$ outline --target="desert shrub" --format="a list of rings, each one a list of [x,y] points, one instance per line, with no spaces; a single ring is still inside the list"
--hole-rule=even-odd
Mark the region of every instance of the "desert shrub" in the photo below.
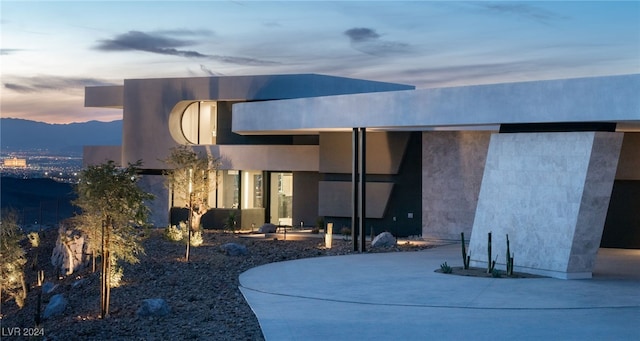
[[[112,261],[112,265],[110,268],[110,283],[109,283],[111,288],[115,288],[120,286],[122,281],[123,275],[123,269],[117,263],[113,262]]]
[[[17,214],[13,211],[3,211],[0,226],[0,301],[3,295],[8,295],[15,300],[16,304],[21,308],[24,306],[24,302],[27,293],[27,289],[24,277],[24,266],[26,262],[25,252],[21,246],[20,243],[24,236],[17,222]]]
[[[182,226],[170,225],[165,229],[164,233],[164,237],[169,240],[175,242],[183,240],[184,235],[183,232],[185,230],[180,227]],[[182,225],[182,223],[179,224]]]
[[[190,244],[191,246],[196,247],[197,247],[203,244],[203,240],[202,233],[201,231],[196,231],[191,233]]]
[[[30,243],[33,248],[35,248],[39,246],[40,242],[40,237],[38,232],[32,232],[27,235],[27,236]]]

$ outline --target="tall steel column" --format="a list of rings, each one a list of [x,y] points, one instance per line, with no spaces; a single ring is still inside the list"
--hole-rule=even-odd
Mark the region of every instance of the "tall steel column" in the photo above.
[[[360,252],[366,252],[366,223],[365,225],[366,219],[366,128],[360,128],[359,131],[359,179],[358,178],[359,186],[359,222]]]
[[[358,137],[359,133],[358,128],[353,128],[352,137],[352,222],[351,226],[352,228],[352,234],[353,250],[358,252],[358,230],[359,224],[358,215],[359,209],[358,202],[359,192],[358,188],[359,144],[359,139]]]

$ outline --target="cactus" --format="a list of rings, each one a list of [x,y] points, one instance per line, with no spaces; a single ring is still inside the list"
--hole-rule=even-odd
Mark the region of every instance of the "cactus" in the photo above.
[[[492,273],[494,272],[496,263],[498,257],[496,254],[496,259],[490,262],[490,265],[488,269],[488,273]]]
[[[511,252],[510,249],[510,245],[508,237],[508,234],[507,236],[507,275],[509,275],[509,276],[513,275],[514,263],[514,256]]]
[[[462,231],[461,234],[461,240],[462,250],[462,254],[464,269],[469,269],[470,257],[467,253],[465,245],[464,233]]]
[[[507,243],[506,262],[506,272],[507,276],[509,276],[513,275],[513,256],[511,253],[510,248],[510,244],[508,234],[506,236]]]
[[[446,261],[444,263],[440,265],[441,271],[444,273],[448,274],[452,273],[452,268],[448,265]]]
[[[492,273],[493,266],[492,265],[492,253],[491,232],[489,232],[488,235],[488,250],[487,273]]]
[[[507,273],[510,277],[511,276],[513,275],[514,263],[514,257],[513,254],[510,258],[510,261],[507,268],[508,269]]]

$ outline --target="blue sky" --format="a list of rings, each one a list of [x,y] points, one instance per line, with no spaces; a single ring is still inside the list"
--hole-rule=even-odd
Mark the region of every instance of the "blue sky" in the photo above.
[[[83,108],[84,86],[120,84],[127,78],[146,78],[295,73],[317,73],[409,84],[424,88],[636,73],[640,73],[640,1],[559,1],[539,2],[367,1],[177,1],[2,1],[0,5],[0,28],[1,116],[57,123],[121,119],[121,110]]]

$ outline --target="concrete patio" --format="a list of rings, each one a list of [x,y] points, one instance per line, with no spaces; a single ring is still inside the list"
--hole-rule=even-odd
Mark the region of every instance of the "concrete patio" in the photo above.
[[[306,259],[269,264],[252,269],[240,275],[240,289],[255,313],[267,340],[426,340],[480,339],[623,340],[638,339],[640,335],[640,250],[600,249],[592,279],[566,280],[547,278],[514,279],[506,278],[480,278],[449,275],[433,272],[446,260],[450,266],[461,266],[460,246],[456,244],[415,252],[364,254]]]

